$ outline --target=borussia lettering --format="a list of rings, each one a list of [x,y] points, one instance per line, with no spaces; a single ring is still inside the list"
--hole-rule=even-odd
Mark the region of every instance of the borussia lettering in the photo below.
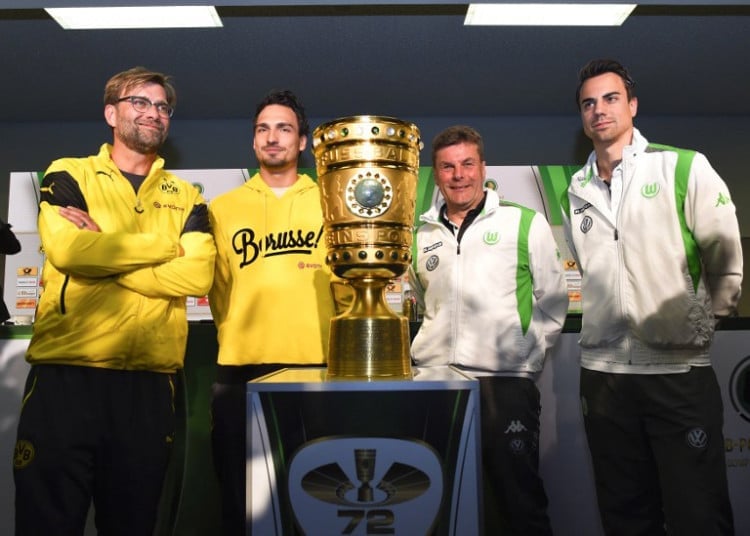
[[[266,257],[289,254],[297,254],[310,255],[317,246],[321,237],[323,228],[317,232],[300,229],[284,231],[276,233],[270,233],[264,237],[257,237],[254,229],[244,228],[239,230],[232,236],[232,246],[235,253],[240,256],[240,269],[257,261],[259,256]]]

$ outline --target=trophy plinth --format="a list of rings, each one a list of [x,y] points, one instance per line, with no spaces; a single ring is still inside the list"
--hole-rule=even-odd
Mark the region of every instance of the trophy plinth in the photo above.
[[[385,289],[390,280],[403,274],[411,261],[412,229],[415,208],[420,150],[422,146],[419,130],[415,125],[393,118],[377,116],[352,116],[323,124],[313,131],[313,146],[320,188],[327,249],[326,261],[336,275],[349,281],[355,292],[353,301],[348,311],[331,320],[327,376],[332,379],[410,379],[412,375],[410,363],[408,319],[392,311],[385,301]]]

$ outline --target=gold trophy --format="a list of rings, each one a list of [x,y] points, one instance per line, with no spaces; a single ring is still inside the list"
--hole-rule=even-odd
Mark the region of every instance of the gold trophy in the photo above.
[[[403,274],[411,261],[412,231],[415,210],[420,150],[423,145],[416,125],[393,118],[378,116],[354,116],[342,118],[321,125],[313,131],[313,146],[321,195],[327,250],[326,261],[336,275],[349,281],[355,292],[349,310],[331,320],[327,375],[329,379],[411,379],[409,326],[406,318],[394,313],[386,303],[385,290],[390,280]]]

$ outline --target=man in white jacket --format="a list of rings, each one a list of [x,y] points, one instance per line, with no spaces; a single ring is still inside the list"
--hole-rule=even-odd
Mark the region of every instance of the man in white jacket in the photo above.
[[[485,164],[482,137],[472,127],[453,126],[440,133],[433,142],[434,180],[442,196],[421,218],[422,224],[417,231],[415,263],[410,278],[425,318],[412,344],[412,356],[419,366],[455,365],[480,381],[482,450],[484,482],[484,534],[551,535],[545,490],[538,474],[540,394],[535,382],[543,366],[546,351],[552,347],[561,330],[567,310],[567,293],[556,243],[545,217],[525,207],[502,201],[494,190],[485,188]]]
[[[562,201],[567,241],[582,273],[581,404],[594,469],[599,508],[606,534],[677,534],[682,535],[733,534],[733,522],[725,466],[721,393],[708,356],[716,319],[734,314],[740,294],[742,255],[738,224],[727,186],[701,153],[650,143],[632,125],[638,108],[632,79],[625,68],[613,60],[594,60],[582,68],[576,97],[585,133],[595,146],[585,166],[575,174]]]

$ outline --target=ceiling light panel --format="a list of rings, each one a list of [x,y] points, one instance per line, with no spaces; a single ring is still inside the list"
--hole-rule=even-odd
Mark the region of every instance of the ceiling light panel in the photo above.
[[[635,8],[637,4],[519,4],[469,4],[464,24],[479,26],[620,26]]]
[[[214,6],[132,6],[130,7],[97,7],[75,8],[45,8],[46,12],[59,23],[62,28],[79,30],[92,29],[180,28],[223,27],[222,23]]]

